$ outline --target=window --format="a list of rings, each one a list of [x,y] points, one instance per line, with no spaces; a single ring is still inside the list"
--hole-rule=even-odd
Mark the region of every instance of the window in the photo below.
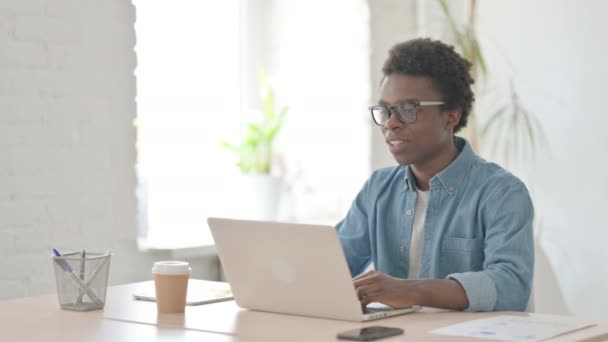
[[[137,13],[136,28],[138,137],[138,177],[140,189],[140,222],[143,226],[140,235],[153,244],[176,245],[201,244],[211,240],[206,225],[206,213],[214,208],[214,197],[223,195],[218,182],[232,165],[231,156],[218,148],[220,140],[232,136],[240,123],[241,97],[240,29],[241,17],[238,0],[206,1],[193,0],[163,1],[137,0],[135,4]]]
[[[274,143],[285,172],[286,185],[280,206],[279,219],[289,221],[334,223],[344,216],[356,194],[369,174],[371,123],[367,108],[371,102],[369,78],[369,26],[366,0],[249,2],[244,0],[202,1],[198,0],[162,1],[136,0],[138,112],[138,167],[141,238],[154,245],[173,246],[203,245],[213,243],[205,223],[208,216],[232,216],[239,211],[239,193],[229,175],[237,175],[234,156],[218,146],[221,140],[236,140],[248,108],[255,105],[258,92],[256,78],[261,67],[274,79],[278,101],[290,107],[285,126]]]

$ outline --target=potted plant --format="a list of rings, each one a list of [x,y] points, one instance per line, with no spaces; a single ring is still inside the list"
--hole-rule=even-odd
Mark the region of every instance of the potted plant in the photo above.
[[[492,105],[495,109],[483,123],[475,112],[471,113],[468,126],[463,133],[476,151],[482,150],[481,145],[485,145],[483,150],[487,151],[490,156],[501,158],[503,163],[507,167],[511,167],[514,162],[525,163],[535,159],[536,153],[547,148],[547,143],[542,125],[535,115],[526,108],[521,101],[512,78],[509,82],[509,92],[506,96],[499,94],[503,100]],[[468,10],[464,25],[459,25],[451,11],[447,0],[437,0],[455,44],[465,58],[472,63],[472,75],[474,79],[484,80],[489,74],[483,50],[479,42],[479,37],[475,26],[477,19],[477,0],[468,0]],[[476,94],[481,96],[477,103],[488,95],[488,87],[481,89],[482,82],[476,82]]]
[[[235,144],[222,140],[221,146],[235,153],[238,157],[237,165],[243,176],[243,181],[240,185],[239,192],[243,202],[240,206],[237,216],[245,218],[264,220],[272,220],[276,219],[281,187],[281,177],[272,173],[273,145],[276,137],[283,125],[288,110],[286,106],[279,107],[276,103],[274,90],[270,85],[263,71],[260,75],[260,94],[262,102],[262,111],[257,113],[257,120],[250,121],[245,124],[242,137],[240,143]]]

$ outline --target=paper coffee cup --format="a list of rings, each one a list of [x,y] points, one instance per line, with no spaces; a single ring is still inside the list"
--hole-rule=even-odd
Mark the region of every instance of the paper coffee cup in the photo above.
[[[188,281],[191,273],[191,269],[188,262],[178,261],[162,261],[154,263],[152,270],[155,282],[156,298],[158,313],[183,313],[185,309]]]

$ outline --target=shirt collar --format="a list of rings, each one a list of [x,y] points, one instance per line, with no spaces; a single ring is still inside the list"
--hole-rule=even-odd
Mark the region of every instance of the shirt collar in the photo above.
[[[460,137],[454,137],[456,147],[460,150],[459,155],[447,167],[431,178],[430,183],[430,188],[438,186],[442,188],[451,195],[458,190],[460,183],[473,165],[477,158],[470,145],[466,140]],[[414,175],[409,166],[406,166],[406,173],[404,191],[416,191],[416,184]]]

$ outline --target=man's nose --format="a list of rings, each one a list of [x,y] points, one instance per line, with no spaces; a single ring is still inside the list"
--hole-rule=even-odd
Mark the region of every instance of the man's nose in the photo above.
[[[403,126],[403,123],[398,119],[397,115],[393,112],[391,112],[391,114],[387,120],[383,125],[385,130],[394,130],[399,128]]]

